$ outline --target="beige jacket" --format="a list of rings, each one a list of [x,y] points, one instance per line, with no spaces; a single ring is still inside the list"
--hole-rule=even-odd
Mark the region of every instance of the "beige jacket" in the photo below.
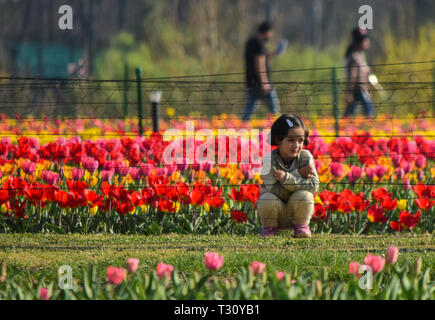
[[[260,190],[260,194],[270,192],[274,194],[283,201],[287,202],[292,193],[298,190],[305,190],[309,191],[313,194],[318,191],[319,183],[319,179],[314,164],[314,158],[308,150],[302,150],[296,158],[292,162],[288,168],[278,153],[278,148],[277,148],[263,158],[263,163],[261,175],[263,182]],[[314,168],[314,174],[312,179],[304,179],[300,174],[298,170],[299,169],[308,165],[308,164],[312,164]],[[278,182],[273,176],[273,170],[282,170],[286,172],[285,181],[282,183]]]
[[[360,90],[368,94],[368,77],[370,73],[370,68],[367,64],[365,53],[362,51],[354,51],[349,57],[346,62],[347,69],[348,75],[347,89],[349,93],[353,93],[357,90]]]

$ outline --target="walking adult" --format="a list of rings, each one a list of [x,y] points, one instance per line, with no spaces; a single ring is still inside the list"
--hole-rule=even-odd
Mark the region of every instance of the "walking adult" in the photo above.
[[[363,104],[365,115],[371,118],[374,116],[374,108],[371,96],[368,89],[369,78],[370,72],[370,68],[367,63],[365,52],[370,48],[370,42],[366,29],[355,28],[352,32],[352,41],[347,50],[345,56],[345,62],[347,73],[347,92],[346,96],[347,106],[344,116],[346,118],[355,115],[357,105],[359,103]]]
[[[269,62],[269,58],[280,54],[280,49],[273,53],[268,53],[266,49],[265,45],[270,39],[274,37],[274,30],[272,25],[268,22],[263,22],[258,28],[256,34],[247,41],[245,51],[247,99],[247,103],[243,115],[243,120],[248,122],[258,106],[258,102],[263,101],[266,105],[271,113],[276,114],[280,114],[280,108],[278,96],[271,82]]]

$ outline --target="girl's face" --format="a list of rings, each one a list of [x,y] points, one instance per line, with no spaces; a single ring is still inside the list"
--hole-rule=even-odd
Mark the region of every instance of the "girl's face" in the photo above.
[[[302,151],[304,145],[305,135],[304,130],[300,127],[296,127],[289,130],[287,136],[280,142],[279,146],[279,152],[282,157],[286,160],[290,160],[296,158],[298,154]]]

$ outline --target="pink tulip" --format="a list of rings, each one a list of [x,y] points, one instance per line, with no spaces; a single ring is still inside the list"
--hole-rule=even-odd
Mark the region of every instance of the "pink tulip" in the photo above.
[[[348,178],[350,182],[354,182],[362,177],[363,172],[363,168],[353,165],[352,164],[351,170],[348,174]]]
[[[371,268],[374,273],[377,273],[381,272],[385,264],[385,259],[380,256],[374,256],[368,253],[364,261],[365,264],[371,267]]]
[[[406,190],[406,191],[410,189],[411,187],[409,178],[405,178],[401,181],[403,181],[403,185],[402,185],[404,190]]]
[[[418,149],[417,144],[415,140],[410,140],[412,141],[407,141],[407,144],[406,142],[404,153],[411,154],[415,154],[417,150]]]
[[[48,300],[50,299],[50,295],[48,290],[49,289],[41,287],[43,288],[40,288],[39,295],[39,299],[42,300]]]
[[[151,173],[153,169],[153,165],[151,164],[141,164],[140,167],[140,174],[143,176],[147,176],[151,174],[149,173]]]
[[[42,174],[42,178],[47,184],[54,185],[57,183],[59,176],[59,174],[51,171],[43,171]]]
[[[102,170],[100,173],[101,180],[105,181],[110,182],[111,178],[112,179],[114,172],[113,168],[112,170]]]
[[[158,277],[161,278],[165,277],[170,277],[174,269],[175,268],[171,265],[160,262],[157,266],[157,269],[156,269]]]
[[[359,273],[360,264],[357,262],[350,262],[349,265],[349,274],[352,274],[359,278],[362,276]]]
[[[211,270],[217,270],[222,267],[222,266],[224,262],[224,258],[223,256],[219,256],[216,252],[206,252],[204,256],[204,263],[207,268]]]
[[[397,179],[402,179],[404,177],[405,173],[403,169],[403,168],[398,167],[398,168],[395,169],[395,173],[397,177]]]
[[[82,158],[82,164],[85,169],[92,173],[93,173],[98,169],[99,163],[99,162],[91,157],[86,157]]]
[[[255,275],[263,273],[266,266],[266,265],[267,264],[256,261],[253,261],[255,262],[252,262],[251,266],[250,266],[252,271],[254,274]]]
[[[386,263],[389,264],[393,264],[397,262],[399,253],[399,249],[395,246],[392,246],[387,249],[386,258]]]
[[[410,173],[412,170],[412,163],[408,161],[404,160],[402,160],[400,164],[400,167],[403,168],[403,169],[405,173]]]
[[[330,168],[331,174],[335,177],[340,177],[342,173],[343,169],[343,164],[339,162],[333,162],[330,164]]]
[[[80,180],[82,177],[84,173],[84,170],[79,168],[73,168],[72,171],[72,176],[73,180]]]
[[[29,161],[25,161],[24,163],[23,161],[22,167],[23,171],[27,174],[32,175],[35,171],[37,167],[36,163]]]
[[[376,171],[374,167],[366,167],[365,170],[366,175],[368,179],[373,180],[376,175]]]
[[[123,176],[123,177],[128,175],[130,172],[130,167],[128,167],[124,165],[120,166],[119,166],[118,170],[121,176]]]
[[[419,170],[417,174],[417,177],[419,181],[424,181],[425,179],[424,171],[423,170]]]
[[[133,180],[137,181],[140,180],[140,169],[135,167],[130,167],[130,169],[129,173]]]
[[[415,163],[416,167],[420,168],[424,168],[426,165],[426,157],[424,155],[418,154],[420,155],[415,156]]]
[[[107,280],[111,283],[117,285],[118,285],[123,281],[126,276],[126,270],[122,268],[112,267],[114,266],[109,266],[107,269]]]
[[[396,153],[391,155],[391,158],[395,167],[399,167],[401,164],[402,158],[403,158],[401,154],[396,154]]]
[[[156,174],[159,176],[165,176],[169,173],[168,172],[167,168],[163,167],[164,168],[157,168],[156,170]]]
[[[279,271],[278,270],[275,274],[278,281],[281,281],[285,276],[285,272]]]
[[[386,173],[389,170],[384,166],[377,166],[375,169],[375,173],[378,178],[382,178]]]
[[[128,271],[133,273],[137,271],[139,264],[139,260],[136,258],[128,258],[126,262],[127,268]]]

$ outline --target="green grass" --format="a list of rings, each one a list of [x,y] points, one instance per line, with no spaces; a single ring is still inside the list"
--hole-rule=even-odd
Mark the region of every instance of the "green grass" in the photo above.
[[[423,267],[435,267],[435,241],[433,235],[367,236],[341,235],[329,235],[315,236],[310,239],[294,239],[288,234],[266,239],[255,236],[233,236],[227,235],[205,236],[171,234],[167,235],[151,236],[108,235],[104,234],[91,235],[25,234],[0,234],[0,260],[7,258],[8,266],[20,270],[23,274],[42,275],[53,279],[60,265],[70,265],[73,269],[73,274],[76,279],[91,262],[97,264],[98,273],[103,276],[107,265],[124,266],[126,257],[135,257],[140,259],[140,271],[152,271],[160,261],[172,264],[184,273],[201,272],[206,270],[203,264],[203,254],[207,251],[216,251],[225,257],[225,264],[218,274],[223,277],[229,277],[245,266],[256,260],[267,263],[267,268],[271,270],[292,270],[296,265],[299,272],[309,272],[324,267],[328,269],[331,280],[348,279],[348,265],[350,261],[362,261],[367,253],[384,254],[388,246],[395,245],[400,248],[399,262],[406,258],[413,261],[419,256],[423,256]]]

